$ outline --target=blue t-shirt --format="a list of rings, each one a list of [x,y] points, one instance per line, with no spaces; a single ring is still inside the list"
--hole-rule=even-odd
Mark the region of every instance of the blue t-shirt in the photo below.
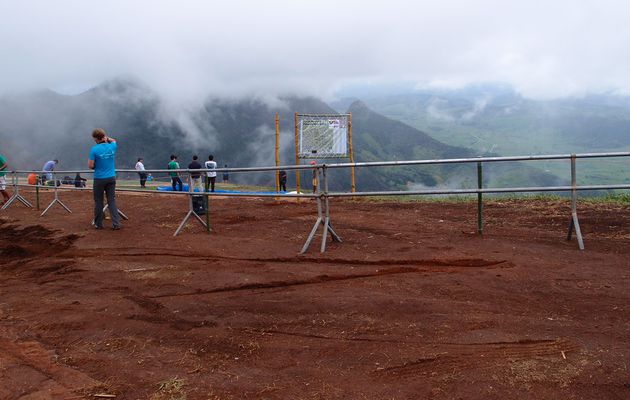
[[[48,172],[49,172],[53,171],[56,164],[55,164],[54,160],[50,160],[52,161],[47,161],[43,167],[43,171]]]
[[[103,179],[115,177],[116,174],[115,169],[115,156],[117,148],[117,142],[113,142],[111,143],[100,143],[93,146],[90,151],[89,160],[94,160],[94,179]]]

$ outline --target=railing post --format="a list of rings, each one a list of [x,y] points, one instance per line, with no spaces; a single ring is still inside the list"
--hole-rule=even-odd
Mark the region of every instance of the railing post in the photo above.
[[[330,232],[333,241],[338,242],[342,242],[342,240],[339,236],[334,229],[330,220],[330,213],[329,196],[328,194],[329,190],[328,183],[327,166],[325,163],[322,167],[323,183],[323,192],[325,211],[325,218],[324,239],[326,232]],[[321,250],[324,253],[326,244],[323,239]]]
[[[11,184],[13,187],[13,195],[2,205],[0,209],[5,210],[16,200],[20,201],[26,206],[31,208],[33,207],[19,192],[19,176],[17,171],[11,171]]]
[[[53,170],[53,172],[51,172],[53,182],[54,198],[50,204],[48,206],[40,215],[41,216],[45,215],[46,213],[55,203],[59,203],[59,205],[63,207],[68,213],[72,213],[72,211],[59,199],[57,181],[56,174]]]
[[[205,217],[206,225],[206,230],[209,235],[211,231],[210,222],[210,211],[209,206],[210,208],[209,199],[210,199],[208,194],[210,183],[208,175],[207,177],[207,173],[208,172],[204,173],[205,177],[205,182],[204,186],[205,190],[204,192],[205,198],[206,213]]]
[[[41,176],[42,175],[38,174],[36,180],[36,188],[35,186],[36,192],[36,208],[39,212],[40,208],[40,192]]]
[[[300,164],[299,151],[299,137],[298,114],[296,111],[294,115],[295,127],[295,164],[298,165]],[[296,193],[300,195],[301,183],[301,170],[296,168]],[[297,200],[299,203],[300,199],[298,196]]]
[[[577,215],[577,193],[576,160],[576,154],[571,154],[571,184],[572,188],[571,193],[571,219],[567,236],[567,240],[571,240],[573,230],[575,229],[576,237],[578,241],[578,245],[580,250],[584,250],[583,238],[582,236],[578,218]]]
[[[483,235],[483,194],[480,192],[478,192],[477,197],[477,230],[479,235]],[[477,161],[477,185],[478,189],[483,189],[483,178],[482,163]]]
[[[187,182],[189,186],[187,195],[188,199],[189,210],[177,229],[173,235],[173,236],[177,236],[185,225],[189,218],[193,216],[198,220],[203,227],[207,229],[207,225],[195,211],[194,209],[193,198],[194,194],[193,187],[193,181],[191,175],[190,170],[187,170],[188,176]]]
[[[324,217],[322,207],[322,200],[319,194],[320,189],[319,180],[319,167],[315,167],[316,176],[318,180],[318,184],[315,188],[314,194],[316,195],[317,207],[318,218],[313,226],[309,235],[301,250],[300,254],[304,254],[308,250],[309,246],[315,235],[320,224],[324,223]]]

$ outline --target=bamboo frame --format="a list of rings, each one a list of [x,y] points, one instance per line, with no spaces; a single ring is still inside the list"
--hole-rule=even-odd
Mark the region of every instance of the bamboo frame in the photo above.
[[[294,115],[295,121],[295,165],[299,165],[300,163],[299,152],[299,133],[298,118],[298,114],[296,111]],[[300,191],[300,178],[301,172],[298,168],[296,171],[296,191],[299,195]]]
[[[353,143],[352,136],[352,115],[353,114],[349,113],[348,120],[348,138],[350,162],[354,164],[355,160],[354,159]],[[356,183],[355,168],[353,165],[351,168],[351,192],[354,193],[356,192]]]
[[[280,153],[279,132],[280,132],[279,127],[279,113],[276,113],[275,118],[275,163],[276,167],[280,166]],[[280,192],[280,183],[279,170],[276,170],[275,174],[276,178],[276,192]]]

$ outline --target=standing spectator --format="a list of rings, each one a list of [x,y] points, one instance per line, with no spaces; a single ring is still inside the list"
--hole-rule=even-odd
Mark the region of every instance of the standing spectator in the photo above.
[[[192,191],[198,188],[200,192],[205,192],[201,180],[201,172],[191,172],[190,175],[191,179]],[[197,161],[199,156],[193,155],[192,162],[188,165],[188,169],[200,169],[202,168],[201,164]]]
[[[43,171],[42,178],[42,185],[46,185],[48,181],[53,180],[53,175],[52,173],[59,162],[58,158],[53,160],[47,161],[44,165],[42,171]]]
[[[117,144],[115,139],[108,137],[103,129],[98,128],[93,131],[92,136],[96,144],[91,148],[88,163],[88,167],[94,170],[93,192],[95,205],[94,212],[94,225],[97,230],[103,229],[104,207],[103,195],[105,194],[107,198],[107,202],[113,225],[113,230],[121,229],[120,218],[115,199],[116,174],[115,167],[115,159],[117,148]]]
[[[279,173],[279,185],[280,191],[286,192],[287,191],[286,187],[287,177],[287,172],[284,170],[280,170]]]
[[[183,191],[183,184],[179,176],[179,172],[173,171],[175,172],[169,172],[172,182],[172,187],[173,191]],[[171,161],[169,162],[168,167],[169,170],[173,170],[180,169],[180,167],[177,161],[177,155],[171,155],[170,158]],[[179,189],[175,188],[179,187]]]
[[[228,183],[229,179],[229,175],[227,171],[224,171],[223,175],[222,173],[222,178],[224,183]],[[226,164],[225,163],[224,168],[226,168],[229,166]]]
[[[135,168],[138,172],[140,178],[140,182],[141,188],[145,188],[146,183],[147,179],[147,174],[145,171],[145,167],[143,163],[143,158],[138,158],[138,160],[135,166]]]
[[[207,174],[208,183],[206,185],[206,190],[207,190],[209,186],[211,188],[211,192],[215,192],[216,171],[208,171]],[[205,169],[213,170],[217,168],[217,164],[214,160],[214,156],[213,155],[209,155],[208,157],[208,161],[205,162]]]
[[[10,196],[9,195],[6,191],[6,172],[8,168],[8,166],[6,162],[6,160],[1,154],[0,156],[0,194],[1,192],[3,199],[1,204],[0,202],[0,205],[5,203],[9,200]]]

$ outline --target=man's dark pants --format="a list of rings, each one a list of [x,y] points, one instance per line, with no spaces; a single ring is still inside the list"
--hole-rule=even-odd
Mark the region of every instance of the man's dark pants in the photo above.
[[[116,204],[115,197],[116,177],[110,177],[112,178],[98,179],[94,179],[93,184],[93,193],[95,205],[94,214],[94,223],[96,227],[102,227],[104,215],[103,211],[104,205],[104,193],[107,198],[107,202],[112,221],[114,227],[120,227],[120,218]]]
[[[141,173],[143,172],[139,173],[141,187],[145,187],[145,186],[147,179],[147,173]]]
[[[175,177],[172,177],[172,187],[173,191],[177,191],[176,187],[177,186],[179,186],[179,190],[178,191],[183,191],[183,184],[179,176]]]
[[[208,183],[206,186],[206,192],[208,189],[208,185],[210,188],[212,193],[213,192],[215,191],[215,187],[216,177],[208,177]]]

